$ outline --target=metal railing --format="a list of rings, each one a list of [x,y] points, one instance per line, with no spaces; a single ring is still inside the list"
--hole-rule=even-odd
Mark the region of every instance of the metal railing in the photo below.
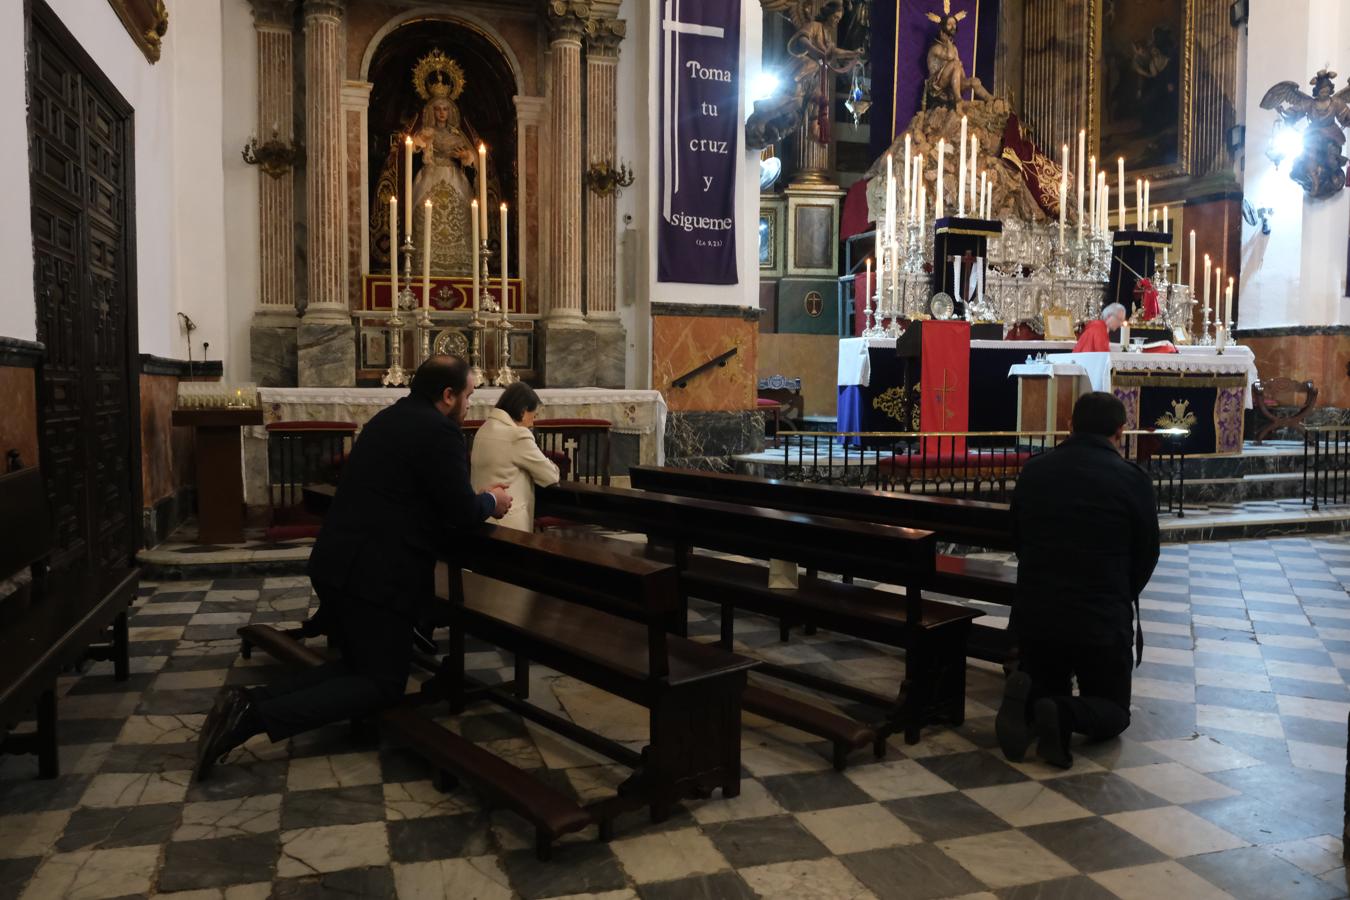
[[[1055,447],[1070,434],[1062,431],[1002,432],[818,432],[784,431],[772,455],[781,457],[783,479],[1008,503],[1025,462]],[[1184,437],[1190,433],[1184,429],[1161,429],[1153,431],[1127,430],[1121,453],[1147,470],[1154,481],[1159,509],[1184,517]]]
[[[1344,504],[1350,502],[1350,426],[1306,426],[1304,440],[1302,500],[1306,505],[1311,499],[1311,509],[1316,512],[1323,505]]]

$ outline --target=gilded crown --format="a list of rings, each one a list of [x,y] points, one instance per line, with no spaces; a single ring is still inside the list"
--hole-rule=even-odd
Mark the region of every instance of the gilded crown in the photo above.
[[[413,71],[412,80],[416,91],[423,100],[440,99],[456,100],[463,91],[465,84],[465,77],[462,69],[456,61],[444,55],[440,49],[434,49],[431,53],[419,60]]]

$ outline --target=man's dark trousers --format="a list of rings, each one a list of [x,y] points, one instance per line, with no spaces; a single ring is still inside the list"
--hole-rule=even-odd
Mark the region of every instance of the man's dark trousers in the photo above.
[[[329,586],[314,584],[323,608],[325,624],[342,659],[300,672],[279,682],[250,689],[250,696],[256,712],[270,739],[276,741],[334,722],[362,717],[397,702],[404,692],[410,668],[414,622],[384,606],[372,604]]]
[[[1058,707],[1062,732],[1066,741],[1070,732],[1084,734],[1091,740],[1104,740],[1117,736],[1127,728],[1130,722],[1131,675],[1133,662],[1132,649],[1128,644],[1112,645],[1070,644],[1049,641],[1021,639],[1019,669],[1031,677],[1032,685],[1028,708],[1041,698],[1053,698]],[[1077,680],[1079,693],[1074,697],[1071,680],[1075,676]]]

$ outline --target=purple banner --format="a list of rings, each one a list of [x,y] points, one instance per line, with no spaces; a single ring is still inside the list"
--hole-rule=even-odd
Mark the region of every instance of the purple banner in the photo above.
[[[872,9],[871,56],[873,62],[871,150],[878,157],[888,149],[895,136],[907,130],[911,119],[922,107],[924,81],[928,78],[927,53],[941,26],[929,17],[958,17],[956,43],[965,74],[977,76],[992,94],[997,90],[993,80],[1000,2],[996,0],[877,0]]]
[[[731,285],[738,282],[735,234],[736,169],[739,152],[740,38],[741,0],[662,0],[661,63],[660,202],[658,220],[658,281]]]

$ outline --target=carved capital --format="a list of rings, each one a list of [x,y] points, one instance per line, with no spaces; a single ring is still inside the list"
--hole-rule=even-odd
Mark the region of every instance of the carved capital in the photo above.
[[[580,43],[587,30],[587,26],[591,15],[591,0],[547,0],[546,13],[551,43],[570,42]]]
[[[293,25],[296,5],[295,0],[251,0],[254,17],[255,27],[264,28],[289,28]]]
[[[594,57],[617,58],[619,54],[619,46],[626,34],[626,20],[606,17],[592,17],[587,24],[587,53]]]
[[[346,0],[303,0],[305,18],[310,19],[322,17],[342,18],[344,12]]]

